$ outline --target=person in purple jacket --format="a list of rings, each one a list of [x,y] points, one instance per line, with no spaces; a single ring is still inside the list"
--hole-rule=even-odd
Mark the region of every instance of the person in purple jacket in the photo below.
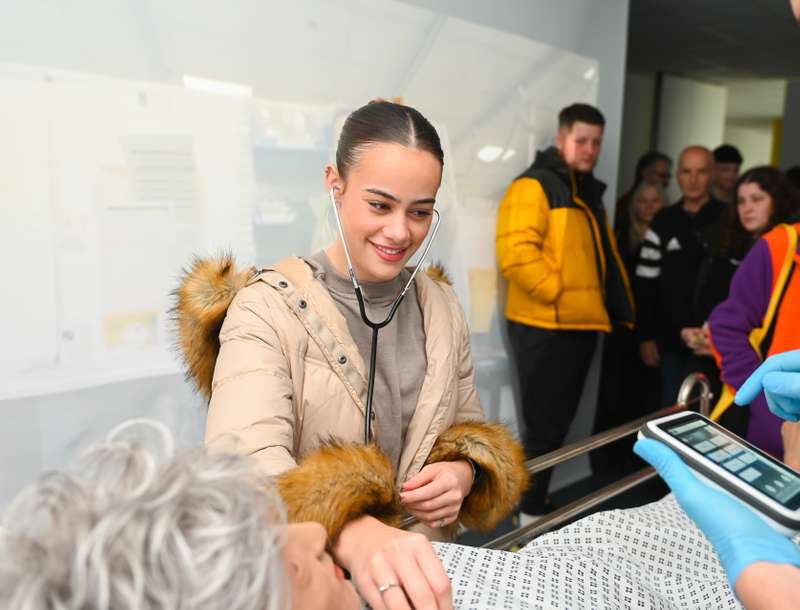
[[[728,298],[715,308],[709,319],[710,336],[714,354],[721,369],[726,391],[712,414],[712,419],[719,419],[732,402],[733,394],[767,356],[800,348],[800,269],[796,269],[800,261],[797,236],[800,224],[784,225],[776,227],[757,241],[742,262],[732,280]],[[751,405],[746,436],[747,440],[778,458],[783,459],[783,444],[781,436],[781,420],[770,412],[762,393]],[[800,203],[798,195],[785,178],[776,171],[782,177],[770,185],[760,185],[772,211],[796,211]]]

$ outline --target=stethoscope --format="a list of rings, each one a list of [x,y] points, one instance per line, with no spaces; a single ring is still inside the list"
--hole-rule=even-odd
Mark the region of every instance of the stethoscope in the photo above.
[[[438,230],[441,219],[438,210],[433,209],[434,219],[434,224],[428,233],[429,237],[421,256],[409,279],[400,293],[393,302],[387,315],[383,321],[375,322],[370,319],[366,311],[362,288],[356,276],[345,237],[334,194],[335,186],[329,193],[339,234],[342,242],[350,277],[358,303],[361,317],[364,323],[372,329],[370,358],[368,374],[367,396],[365,410],[365,427],[364,440],[365,444],[369,444],[371,437],[371,422],[373,415],[373,398],[378,335],[378,331],[390,323],[405,295],[411,286],[418,271],[427,257]]]

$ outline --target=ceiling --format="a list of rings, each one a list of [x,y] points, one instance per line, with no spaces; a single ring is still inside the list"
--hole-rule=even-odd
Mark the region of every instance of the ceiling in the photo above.
[[[630,7],[627,70],[634,72],[667,72],[725,84],[731,80],[800,78],[800,27],[793,17],[788,0],[630,0]]]

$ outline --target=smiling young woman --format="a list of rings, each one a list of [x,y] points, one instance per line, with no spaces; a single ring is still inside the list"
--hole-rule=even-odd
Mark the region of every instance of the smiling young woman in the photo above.
[[[441,181],[442,169],[442,158],[428,151],[393,143],[373,143],[362,151],[355,166],[339,170],[336,165],[328,165],[325,174],[327,190],[333,190],[337,196],[341,216],[347,220],[343,225],[357,277],[362,281],[375,283],[391,281],[399,276],[410,258],[422,244],[431,225],[436,194]],[[345,277],[348,273],[342,240],[338,238],[326,251],[337,271]]]
[[[191,374],[209,399],[206,444],[255,456],[262,472],[276,477],[291,521],[316,521],[325,525],[336,561],[350,572],[361,593],[373,607],[404,608],[407,596],[415,607],[449,607],[449,582],[426,537],[394,528],[404,513],[415,516],[428,539],[452,536],[457,521],[476,529],[490,529],[514,508],[527,481],[521,448],[501,425],[486,423],[476,390],[464,314],[450,285],[418,273],[390,323],[382,329],[377,351],[371,445],[362,445],[371,330],[362,320],[348,269],[347,249],[371,319],[382,320],[412,275],[406,264],[422,245],[430,229],[443,168],[443,154],[436,130],[415,108],[379,100],[356,110],[344,122],[334,163],[325,167],[325,185],[337,209],[343,234],[326,249],[303,258],[289,257],[262,271],[236,272],[230,260],[196,262],[178,292],[178,314],[183,348]]]

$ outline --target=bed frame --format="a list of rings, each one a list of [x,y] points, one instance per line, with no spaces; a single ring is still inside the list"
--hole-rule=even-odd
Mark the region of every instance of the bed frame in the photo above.
[[[606,431],[581,440],[539,457],[528,460],[525,465],[529,473],[533,474],[550,468],[631,435],[637,433],[640,427],[650,420],[686,410],[696,406],[701,414],[709,416],[713,396],[707,378],[699,373],[693,373],[686,377],[679,390],[676,404]],[[517,550],[538,536],[549,531],[603,503],[655,477],[655,470],[649,467],[621,479],[550,513],[533,523],[515,529],[484,544],[483,548],[506,550]],[[403,522],[402,527],[406,528],[415,523],[416,519],[408,516]]]

